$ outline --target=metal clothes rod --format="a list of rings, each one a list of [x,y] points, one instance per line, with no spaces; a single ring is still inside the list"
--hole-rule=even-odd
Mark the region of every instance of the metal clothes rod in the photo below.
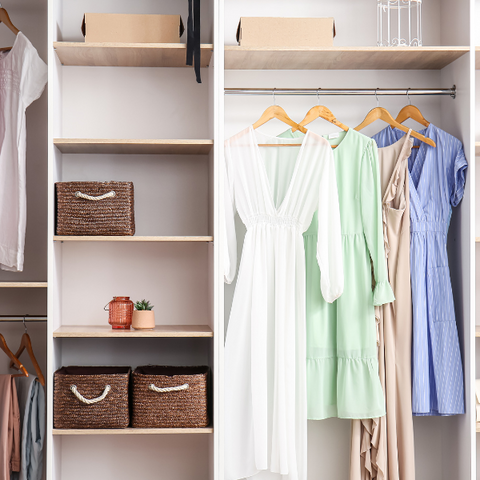
[[[452,88],[440,89],[427,88],[423,89],[417,88],[393,88],[389,89],[381,88],[352,89],[336,88],[331,89],[321,88],[317,89],[309,88],[225,88],[225,95],[281,95],[304,96],[314,96],[318,95],[329,96],[347,96],[351,95],[358,96],[365,96],[369,95],[374,96],[400,96],[404,95],[441,96],[445,96],[456,97],[456,87],[454,84]]]
[[[22,322],[24,318],[26,322],[31,323],[42,322],[46,322],[47,320],[47,316],[45,315],[0,315],[0,323],[3,322]]]

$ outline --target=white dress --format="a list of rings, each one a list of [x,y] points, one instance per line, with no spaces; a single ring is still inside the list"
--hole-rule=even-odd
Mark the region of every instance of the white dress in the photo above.
[[[27,107],[41,95],[47,81],[47,66],[41,59],[34,47],[23,33],[19,32],[10,51],[0,52],[0,269],[10,271],[18,272],[23,270],[26,221],[26,119],[25,112]]]
[[[310,225],[314,212],[318,209],[318,234],[317,257],[321,273],[321,291],[326,301],[333,302],[343,292],[343,266],[341,232],[338,197],[332,150],[327,140],[309,131],[303,139],[287,139],[266,136],[249,127],[225,142],[225,235],[224,270],[226,283],[232,282],[236,271],[236,239],[234,216],[236,211],[247,228],[225,344],[225,480],[234,480],[252,477],[259,479],[307,480],[306,340],[305,335],[305,254],[302,234]],[[299,143],[299,147],[261,148],[259,143]]]

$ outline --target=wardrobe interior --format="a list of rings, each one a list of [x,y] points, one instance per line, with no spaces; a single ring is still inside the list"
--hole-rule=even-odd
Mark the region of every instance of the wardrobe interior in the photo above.
[[[304,0],[293,3],[289,0],[202,0],[201,5],[201,43],[215,45],[209,66],[201,69],[202,83],[197,85],[193,68],[126,66],[63,66],[53,46],[54,42],[84,42],[81,27],[84,12],[181,14],[186,25],[188,1],[118,0],[13,0],[2,2],[15,25],[27,36],[49,67],[48,90],[27,109],[27,228],[24,272],[0,274],[0,313],[17,321],[0,322],[1,332],[14,352],[24,330],[22,315],[48,316],[48,322],[26,322],[36,356],[47,381],[46,477],[50,480],[116,479],[222,480],[222,348],[236,282],[224,286],[221,265],[221,221],[223,141],[255,122],[273,101],[282,106],[293,120],[299,122],[318,99],[314,96],[225,96],[222,88],[449,88],[456,84],[456,99],[445,96],[411,96],[411,103],[418,106],[427,120],[461,140],[469,163],[464,199],[454,210],[447,244],[464,371],[466,415],[414,418],[417,478],[424,480],[473,479],[480,448],[476,441],[474,422],[474,378],[480,375],[480,339],[475,340],[474,324],[480,325],[480,315],[475,313],[475,273],[472,267],[480,247],[472,239],[480,236],[480,210],[475,211],[475,159],[474,141],[480,141],[480,102],[473,99],[480,94],[480,78],[473,73],[474,56],[469,52],[443,68],[429,70],[395,69],[325,70],[293,69],[284,62],[282,69],[244,69],[241,64],[224,66],[224,46],[238,45],[235,37],[240,16],[335,17],[336,26],[335,46],[376,46],[376,2],[371,0]],[[209,432],[165,434],[129,433],[78,434],[53,431],[53,372],[66,365],[210,365],[213,379],[213,421]],[[143,241],[70,241],[55,238],[55,181],[134,181],[136,235],[147,238]],[[210,326],[212,336],[201,338],[109,338],[83,335],[61,336],[57,331],[70,326],[98,327],[108,325],[104,307],[115,295],[149,299],[155,306],[157,324]],[[423,46],[480,46],[480,8],[480,0],[424,0],[423,5]],[[308,467],[310,479],[346,480],[349,472],[350,420],[308,421]],[[82,139],[193,139],[213,141],[210,146],[193,153],[155,154],[110,152],[99,154],[81,148],[75,153],[63,152],[56,139]],[[341,122],[354,128],[377,103],[374,96],[320,96],[320,104],[326,105]],[[407,96],[378,96],[378,104],[395,115],[408,101]],[[318,134],[340,131],[333,125],[319,118],[308,127]],[[259,128],[265,133],[275,136],[288,128],[274,120]],[[0,25],[0,45],[13,44],[13,33]],[[378,120],[361,132],[371,137],[387,125]],[[154,237],[202,237],[202,241],[154,241]],[[245,230],[237,217],[239,259]],[[0,373],[8,373],[8,357],[0,355]],[[24,287],[24,282],[43,282],[43,287]],[[22,358],[28,371],[32,368],[26,355]],[[406,125],[419,130],[417,123],[408,120]]]
[[[468,53],[440,70],[303,70],[288,69],[288,61],[283,61],[283,70],[229,70],[225,69],[225,88],[243,87],[272,88],[423,88],[449,88],[456,84],[457,92],[456,98],[433,96],[411,96],[411,102],[420,108],[425,118],[462,141],[469,163],[465,196],[459,208],[454,209],[448,240],[449,256],[456,312],[465,376],[467,414],[450,417],[414,417],[416,466],[417,478],[424,480],[470,478],[473,463],[472,402],[471,362],[472,348],[471,316],[473,312],[472,277],[473,248],[471,226],[473,211],[472,183],[474,176],[471,147],[471,120],[470,57]],[[236,28],[240,17],[282,16],[315,17],[334,17],[336,25],[335,46],[376,46],[376,3],[368,0],[325,2],[308,1],[296,2],[295,9],[288,0],[258,2],[253,0],[242,1],[224,0],[224,33],[225,45],[236,45]],[[311,107],[319,103],[328,107],[339,121],[352,127],[360,124],[369,110],[377,106],[376,96],[321,96],[318,103],[316,96],[245,96],[225,95],[225,135],[226,139],[258,120],[265,109],[276,101],[294,121],[300,122]],[[350,421],[337,419],[308,422],[308,466],[309,478],[347,479],[349,475]],[[469,18],[471,5],[468,0],[451,2],[438,0],[423,2],[423,46],[470,46]],[[405,96],[378,96],[378,105],[386,108],[394,116],[409,102]],[[338,132],[339,128],[320,118],[307,127],[318,134]],[[289,128],[275,119],[260,127],[259,131],[275,136]],[[235,284],[225,286],[225,323],[228,320]],[[381,121],[377,121],[361,131],[370,137],[387,125]],[[239,257],[245,228],[237,217],[237,230]],[[418,130],[422,127],[410,120],[404,124]],[[275,60],[270,63],[275,69]]]
[[[47,136],[48,96],[46,88],[40,98],[30,105],[26,114],[27,130],[27,166],[26,177],[27,199],[27,219],[24,270],[17,273],[0,270],[0,332],[4,337],[9,348],[15,353],[19,346],[25,329],[22,320],[26,315],[26,325],[37,361],[45,376],[47,369],[47,324],[46,320],[47,308],[47,223],[48,217],[47,198],[48,194],[47,179],[48,163]],[[12,23],[27,36],[37,50],[41,58],[46,62],[48,54],[47,31],[48,10],[46,1],[24,0],[26,1],[2,3],[8,10]],[[0,28],[0,46],[13,46],[15,39],[14,34],[2,24]],[[9,369],[10,359],[2,353],[0,357],[0,374],[16,372]],[[25,353],[20,357],[28,372],[36,373],[28,354]]]

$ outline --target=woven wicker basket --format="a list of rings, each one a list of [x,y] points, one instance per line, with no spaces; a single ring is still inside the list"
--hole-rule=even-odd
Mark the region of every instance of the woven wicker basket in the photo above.
[[[128,397],[129,389],[130,367],[74,367],[63,367],[54,373],[54,428],[65,429],[123,428],[128,427],[129,423],[129,406]]]
[[[148,366],[137,367],[132,376],[132,427],[141,428],[207,427],[209,423],[209,418],[207,401],[208,387],[208,376],[209,368],[205,366],[195,367]]]
[[[57,215],[56,235],[88,235],[113,236],[134,235],[135,231],[134,206],[134,188],[132,182],[110,182],[62,182],[56,183]]]

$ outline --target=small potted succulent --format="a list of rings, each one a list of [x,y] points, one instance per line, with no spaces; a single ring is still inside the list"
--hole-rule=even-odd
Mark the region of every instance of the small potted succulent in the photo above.
[[[152,330],[155,326],[155,320],[153,308],[149,301],[144,299],[140,301],[138,301],[134,304],[135,310],[133,311],[132,324],[133,329]]]

